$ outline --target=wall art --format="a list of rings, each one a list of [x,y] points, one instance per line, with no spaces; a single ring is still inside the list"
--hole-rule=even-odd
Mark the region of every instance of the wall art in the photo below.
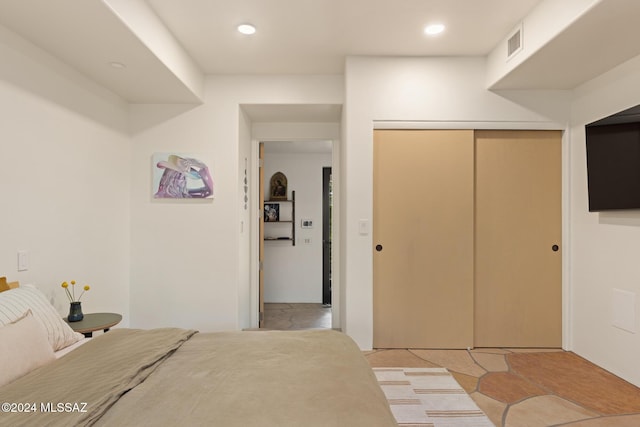
[[[281,172],[277,172],[270,178],[270,200],[287,200],[288,190],[287,191],[288,182],[287,177]]]
[[[208,164],[202,160],[202,156],[191,154],[165,153],[155,153],[153,156],[153,197],[159,199],[198,199],[213,198],[214,194],[214,184]]]
[[[264,222],[278,222],[280,219],[280,213],[279,211],[280,207],[278,203],[264,203]]]

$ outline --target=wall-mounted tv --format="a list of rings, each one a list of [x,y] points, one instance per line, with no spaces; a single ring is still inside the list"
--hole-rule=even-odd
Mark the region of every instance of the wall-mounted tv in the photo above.
[[[640,209],[640,105],[592,123],[586,125],[586,143],[589,211],[596,211]]]

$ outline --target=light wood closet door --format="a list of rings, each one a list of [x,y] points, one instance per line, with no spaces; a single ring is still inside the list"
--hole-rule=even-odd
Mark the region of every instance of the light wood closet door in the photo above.
[[[373,345],[377,348],[463,348],[473,346],[473,131],[403,130],[375,130],[374,135],[374,208],[373,212],[374,334]]]
[[[561,347],[561,323],[561,131],[476,131],[476,235],[475,284],[475,347]]]

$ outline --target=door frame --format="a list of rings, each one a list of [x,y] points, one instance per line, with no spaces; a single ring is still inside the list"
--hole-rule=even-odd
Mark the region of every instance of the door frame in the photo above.
[[[264,247],[265,249],[264,240],[264,143],[260,142],[258,145],[258,206],[260,213],[258,220],[258,306],[258,328],[262,328],[264,325]]]
[[[260,296],[260,286],[259,282],[260,270],[259,259],[260,221],[263,217],[263,212],[260,204],[259,195],[259,169],[260,165],[259,152],[260,144],[276,141],[282,141],[283,137],[278,138],[251,138],[251,179],[249,192],[250,196],[250,236],[251,245],[250,264],[251,268],[250,277],[250,328],[259,328]],[[332,248],[333,252],[331,261],[332,279],[332,329],[342,329],[342,324],[340,290],[340,276],[341,267],[339,255],[340,237],[340,173],[340,158],[339,141],[331,138],[303,138],[287,137],[286,140],[305,141],[330,141],[332,149],[332,170],[333,192],[333,203],[331,215],[332,227]]]
[[[332,300],[332,295],[331,282],[332,278],[331,263],[332,239],[331,221],[332,199],[331,190],[332,192],[332,167],[322,167],[323,176],[322,217],[322,261],[323,265],[322,270],[322,303],[326,306],[331,306]]]
[[[572,327],[572,282],[570,266],[571,252],[571,225],[570,196],[571,192],[570,183],[571,157],[570,153],[571,135],[571,129],[564,123],[549,121],[532,122],[528,121],[413,121],[374,120],[371,132],[371,144],[373,144],[373,130],[380,129],[413,129],[420,130],[433,129],[437,130],[456,129],[495,130],[558,130],[562,132],[562,206],[562,302],[562,348],[568,351],[573,350]]]

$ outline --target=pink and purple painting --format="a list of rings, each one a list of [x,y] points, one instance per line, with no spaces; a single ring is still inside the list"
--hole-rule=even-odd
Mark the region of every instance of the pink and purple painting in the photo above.
[[[191,198],[196,198],[200,199],[213,198],[214,192],[214,185],[208,165],[195,155],[167,153],[155,153],[153,156],[153,198],[160,198],[182,199]]]

